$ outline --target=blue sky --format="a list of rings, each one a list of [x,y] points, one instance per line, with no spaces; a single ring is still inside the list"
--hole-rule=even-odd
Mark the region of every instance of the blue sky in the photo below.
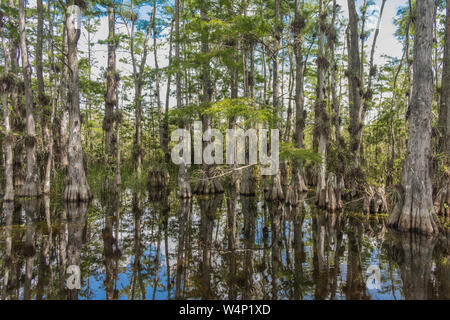
[[[407,5],[407,1],[403,0],[387,0],[385,6],[381,22],[380,31],[377,42],[377,46],[375,54],[375,63],[380,64],[386,60],[381,57],[385,55],[401,57],[402,53],[402,44],[398,42],[394,36],[395,28],[393,21],[399,7]],[[382,0],[375,0],[377,8],[376,15],[368,19],[370,29],[375,29]],[[348,15],[347,0],[336,0],[341,6],[344,15],[347,19]],[[357,0],[357,9],[363,4],[364,0]],[[367,43],[371,46],[373,38],[373,32]]]

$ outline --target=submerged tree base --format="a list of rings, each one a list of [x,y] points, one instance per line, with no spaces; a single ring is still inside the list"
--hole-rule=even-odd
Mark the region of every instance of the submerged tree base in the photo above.
[[[205,175],[197,184],[194,190],[194,193],[199,194],[207,195],[210,194],[219,194],[224,192],[224,190],[218,178],[209,178]]]
[[[299,170],[295,169],[294,168],[292,175],[292,179],[291,184],[287,187],[285,200],[286,204],[288,204],[294,206],[298,205],[300,203],[301,195],[307,192],[308,190],[306,186],[306,184],[302,174],[301,174]]]
[[[401,232],[413,232],[425,235],[435,235],[439,233],[440,225],[436,215],[432,207],[428,207],[424,204],[420,202],[413,206],[402,203],[397,204],[391,214],[388,221],[387,226]]]
[[[20,197],[38,197],[42,195],[42,193],[40,189],[40,186],[39,181],[32,181],[28,182],[26,181],[21,190],[19,194]]]
[[[220,194],[224,192],[224,189],[221,183],[219,178],[212,177],[210,173],[211,168],[208,168],[203,171],[201,178],[198,181],[195,187],[194,192],[196,194],[205,195]]]
[[[256,194],[256,180],[252,172],[252,168],[248,167],[243,170],[243,172],[242,176],[240,180],[239,191],[240,194],[246,196],[255,196]]]
[[[434,204],[437,214],[443,216],[447,218],[450,218],[450,184],[448,184],[439,190],[436,196],[435,204]]]
[[[14,190],[10,190],[6,189],[4,194],[3,195],[3,201],[7,202],[14,201],[15,195]]]
[[[271,185],[268,183],[269,179],[266,180],[265,188],[264,196],[265,194],[265,199],[268,201],[281,201],[285,199],[285,196],[282,188],[281,181],[280,171],[278,171],[278,172],[273,179],[273,184]]]
[[[343,208],[342,197],[342,191],[340,191],[344,189],[344,184],[342,178],[339,182],[336,174],[332,173],[328,173],[326,182],[323,189],[317,190],[316,195],[316,204],[320,209],[324,209],[328,210],[332,212],[339,210]]]
[[[66,187],[64,198],[66,202],[89,202],[93,197],[92,193],[87,185],[77,185],[71,184]]]
[[[363,201],[363,210],[366,214],[375,213],[384,213],[388,212],[388,207],[386,197],[385,190],[383,186],[378,188],[370,186],[366,190],[366,194]]]

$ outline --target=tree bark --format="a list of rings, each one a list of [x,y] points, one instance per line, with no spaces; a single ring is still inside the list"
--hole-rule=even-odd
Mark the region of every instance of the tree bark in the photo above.
[[[165,160],[167,163],[170,161],[169,142],[169,121],[168,117],[169,107],[169,103],[172,77],[172,73],[169,69],[167,76],[167,85],[165,102],[164,119],[163,117],[162,148],[165,155]],[[173,61],[172,55],[173,43],[173,31],[174,19],[172,19],[170,29],[169,48],[169,52],[168,65],[171,66]]]
[[[443,64],[442,79],[442,87],[438,120],[439,140],[438,147],[438,151],[445,155],[443,160],[444,162],[442,165],[447,167],[447,172],[443,172],[439,188],[438,195],[440,192],[440,200],[437,206],[438,210],[437,209],[438,214],[450,217],[450,172],[448,172],[450,165],[450,20],[449,16],[450,12],[450,0],[446,0],[446,11],[445,38]]]
[[[191,198],[192,196],[191,187],[188,175],[187,174],[187,169],[186,164],[182,163],[179,168],[178,178],[179,194],[181,198]],[[180,0],[176,0],[175,17],[175,58],[177,65],[180,65],[180,48],[181,44],[180,31],[180,21],[181,9]],[[181,73],[176,71],[176,94],[177,108],[183,108],[182,102],[181,79]],[[179,121],[179,128],[184,129],[185,125],[183,121]]]
[[[4,130],[5,158],[5,168],[4,172],[5,178],[5,190],[3,196],[3,201],[13,201],[15,196],[14,191],[13,153],[13,137],[11,129],[10,106],[8,100],[11,90],[14,85],[13,81],[6,81],[8,80],[12,80],[12,74],[10,74],[10,66],[11,62],[8,54],[6,42],[3,32],[0,31],[2,38],[2,46],[4,54],[4,74],[6,78],[2,79],[0,88],[2,96]],[[10,45],[11,48],[14,45]]]
[[[117,46],[115,38],[115,10],[113,2],[109,0],[108,5],[108,54],[107,77],[107,88],[105,98],[105,114],[103,122],[103,129],[105,133],[105,151],[109,165],[114,166],[115,149],[114,132],[114,113],[117,102],[116,59],[116,48]]]
[[[137,177],[140,177],[143,163],[143,156],[144,152],[142,148],[142,112],[143,114],[142,105],[142,80],[145,67],[147,60],[149,41],[152,25],[150,22],[146,30],[146,34],[142,50],[143,50],[138,71],[135,57],[134,40],[135,19],[132,19],[131,33],[129,34],[130,38],[130,49],[132,61],[135,93],[134,101],[135,103],[135,136],[134,147],[135,169]],[[135,15],[133,4],[131,0],[131,7],[132,15]]]
[[[46,164],[50,164],[50,166],[46,165],[44,171],[44,186],[43,190],[44,194],[48,194],[50,190],[51,164],[51,154],[50,150],[53,142],[51,138],[50,128],[49,125],[51,116],[51,112],[49,112],[49,106],[50,102],[45,93],[43,70],[43,31],[44,13],[42,0],[37,0],[37,9],[38,15],[37,28],[36,49],[35,56],[38,98],[38,105],[41,112],[41,124],[43,143],[45,151]]]
[[[93,198],[87,181],[85,169],[83,165],[83,159],[84,155],[82,146],[81,131],[80,100],[79,85],[78,55],[77,45],[81,30],[74,28],[77,22],[73,23],[74,15],[70,14],[66,14],[65,24],[66,23],[68,50],[68,64],[70,75],[70,93],[69,125],[68,162],[68,180],[65,192],[65,200],[71,202],[84,201],[88,201]]]
[[[25,111],[22,103],[19,99],[19,83],[18,78],[14,77],[15,80],[12,85],[10,94],[12,110],[11,117],[11,127],[13,134],[22,134],[24,127],[23,120]],[[14,187],[17,189],[23,186],[24,181],[23,154],[23,142],[19,142],[15,139],[13,142],[13,173]],[[18,37],[14,36],[10,37],[9,58],[11,65],[11,73],[15,75],[19,75],[19,68],[18,64],[19,56],[19,50],[20,36]],[[18,28],[18,23],[15,16],[9,16],[11,28]],[[7,5],[11,8],[15,8],[14,0],[9,0]]]
[[[37,165],[36,150],[37,141],[36,136],[35,120],[33,106],[33,97],[31,83],[31,66],[29,62],[28,51],[26,40],[27,35],[26,32],[26,17],[24,0],[19,0],[19,24],[20,44],[22,64],[22,69],[24,78],[25,92],[26,118],[27,135],[26,139],[27,157],[27,173],[24,186],[21,191],[20,195],[26,197],[35,197],[41,195],[41,191],[39,169]]]
[[[44,129],[46,138],[48,142],[47,149],[47,154],[45,171],[44,188],[44,194],[50,194],[51,179],[51,175],[54,161],[53,156],[54,143],[53,134],[53,127],[55,115],[57,99],[57,77],[56,73],[52,73],[52,76],[50,77],[52,85],[51,92],[51,109],[49,119],[47,118],[48,123]],[[51,69],[56,70],[55,59],[53,41],[53,19],[51,16],[49,26],[49,48],[51,48]],[[49,6],[49,13],[50,11],[50,4]]]
[[[395,141],[394,118],[394,109],[396,105],[397,101],[397,85],[398,77],[402,68],[405,55],[406,51],[405,50],[402,57],[398,68],[394,78],[392,90],[393,90],[390,109],[390,123],[391,145],[391,155],[389,163],[389,171],[387,174],[386,185],[390,186],[393,182],[394,167],[395,155]]]
[[[318,151],[321,156],[322,160],[319,166],[315,201],[319,208],[326,208],[328,202],[327,189],[327,175],[326,168],[327,150],[329,131],[329,121],[326,106],[326,84],[327,72],[329,64],[325,50],[325,34],[327,26],[326,21],[327,15],[324,6],[323,0],[320,0],[319,5],[319,34],[318,51],[317,64],[318,68],[316,94],[317,98],[315,107],[317,124],[315,126],[318,137]]]
[[[360,157],[363,128],[362,115],[362,103],[361,90],[362,86],[361,71],[361,64],[359,50],[358,18],[354,0],[348,0],[349,16],[349,27],[350,33],[348,49],[349,67],[348,71],[349,85],[350,120],[348,129],[350,137],[350,152],[352,159],[352,171],[350,175],[352,196],[355,196],[357,192],[357,180],[360,176]]]
[[[240,180],[239,190],[240,194],[248,196],[252,196],[256,194],[256,180],[254,176],[252,167],[248,167],[241,170],[243,171]],[[255,75],[254,68],[255,70],[254,57],[254,44],[253,42],[249,45],[250,57],[250,70],[248,70],[247,66],[244,62],[243,70],[244,74],[248,71],[248,76],[247,74],[249,88],[248,92],[249,96],[244,96],[247,98],[249,97],[253,102],[255,98]],[[233,91],[237,98],[238,93],[238,89],[237,84],[239,76],[238,69],[236,69],[233,76],[235,79],[232,83],[236,83],[236,87]],[[245,89],[244,92],[245,95]]]
[[[303,31],[306,25],[304,17],[301,12],[301,0],[295,0],[295,14],[293,28],[294,38],[293,49],[295,57],[295,120],[294,143],[297,148],[303,148],[304,129],[305,127],[306,112],[304,108],[304,69],[302,48],[303,44]],[[291,187],[288,188],[286,198],[287,202],[293,205],[297,204],[300,197],[300,193],[306,192],[307,189],[304,178],[302,163],[295,159],[293,163],[292,180]]]
[[[432,50],[433,32],[433,14],[435,4],[433,0],[417,1],[416,13],[415,34],[414,38],[413,93],[410,107],[409,136],[401,183],[404,192],[403,199],[395,207],[389,218],[388,225],[402,231],[413,231],[423,234],[437,234],[439,230],[439,222],[434,210],[432,198],[432,183],[430,177],[430,154],[431,132],[431,108],[433,92]]]
[[[63,53],[62,57],[63,63],[63,68],[60,87],[61,112],[60,121],[59,154],[59,164],[61,169],[65,170],[68,166],[68,157],[67,142],[68,136],[69,114],[69,106],[68,83],[68,74],[69,72],[67,64],[68,64],[67,57],[68,52],[67,33],[67,28],[65,24],[63,27]]]
[[[279,68],[279,56],[280,42],[282,34],[282,23],[280,7],[280,0],[275,0],[275,16],[274,37],[273,58],[272,56],[273,66],[272,70],[273,80],[272,84],[273,86],[273,110],[276,118],[281,118],[280,99]],[[266,192],[266,199],[271,201],[284,200],[285,196],[281,184],[281,170],[278,170],[273,179],[273,184],[271,188],[267,194]]]
[[[201,31],[201,53],[206,61],[202,63],[201,70],[201,77],[202,91],[200,99],[204,108],[209,108],[212,99],[213,89],[211,79],[210,60],[205,56],[210,52],[209,45],[209,35],[206,29]],[[198,194],[212,194],[221,193],[224,191],[219,178],[212,178],[213,174],[214,166],[206,164],[203,164],[202,168],[203,172],[202,177],[197,183],[194,190]],[[208,13],[209,7],[208,0],[202,0],[200,3],[200,17],[203,22],[208,22]],[[203,130],[207,130],[212,128],[212,117],[203,113],[202,118]],[[203,141],[203,148],[205,148],[211,141]]]
[[[337,157],[336,172],[335,176],[336,180],[335,189],[328,191],[334,193],[336,204],[336,209],[342,209],[343,204],[342,201],[342,196],[344,192],[344,157],[343,153],[345,148],[345,142],[342,137],[341,134],[340,98],[338,98],[337,90],[338,70],[335,53],[337,40],[337,31],[335,25],[335,20],[337,16],[337,12],[338,6],[335,0],[333,0],[333,19],[332,26],[328,35],[330,44],[331,62],[330,66],[331,70],[331,79],[330,83],[332,111],[333,115],[332,123],[334,124],[335,134],[335,139],[337,151]],[[333,177],[328,177],[328,182],[334,184]]]
[[[156,9],[157,7],[156,0],[153,1],[152,18],[153,46],[154,59],[155,65],[155,86],[156,84],[155,92],[157,103],[158,116],[159,130],[159,141],[160,147],[163,151],[166,156],[168,153],[168,149],[165,149],[164,136],[164,123],[162,117],[162,108],[160,88],[160,72],[158,60],[157,39],[156,15]]]

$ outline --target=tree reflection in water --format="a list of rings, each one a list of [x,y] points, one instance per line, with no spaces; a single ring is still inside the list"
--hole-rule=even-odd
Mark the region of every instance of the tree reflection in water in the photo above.
[[[150,195],[143,191],[131,192],[127,190],[120,194],[113,192],[99,200],[95,199],[89,204],[62,204],[45,197],[40,200],[22,200],[11,203],[3,202],[0,223],[0,298],[6,299],[287,299],[450,299],[450,259],[448,235],[444,234],[437,238],[427,238],[414,234],[398,234],[385,228],[384,217],[360,215],[347,212],[328,212],[316,210],[304,197],[297,207],[260,201],[257,197],[245,197],[232,190],[223,195],[180,200],[173,191]],[[378,265],[381,271],[381,290],[366,289],[367,269],[371,265]],[[66,288],[67,268],[72,265],[79,266],[81,271],[81,290]]]

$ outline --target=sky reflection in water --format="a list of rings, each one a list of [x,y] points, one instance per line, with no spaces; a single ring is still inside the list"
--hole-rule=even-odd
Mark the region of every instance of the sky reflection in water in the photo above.
[[[90,205],[79,206],[54,203],[47,198],[3,203],[0,222],[0,299],[7,299],[238,299],[450,299],[450,260],[448,236],[432,239],[411,235],[394,234],[385,227],[383,217],[370,217],[345,212],[334,214],[318,211],[307,202],[296,208],[266,204],[254,198],[233,196],[229,194],[213,197],[196,197],[189,201],[181,201],[173,194],[159,201],[150,201],[148,194],[124,192],[121,197],[93,201]],[[67,290],[65,281],[67,265],[80,265],[81,273],[81,290]],[[366,286],[369,265],[378,265],[381,271],[381,290],[368,290]]]

